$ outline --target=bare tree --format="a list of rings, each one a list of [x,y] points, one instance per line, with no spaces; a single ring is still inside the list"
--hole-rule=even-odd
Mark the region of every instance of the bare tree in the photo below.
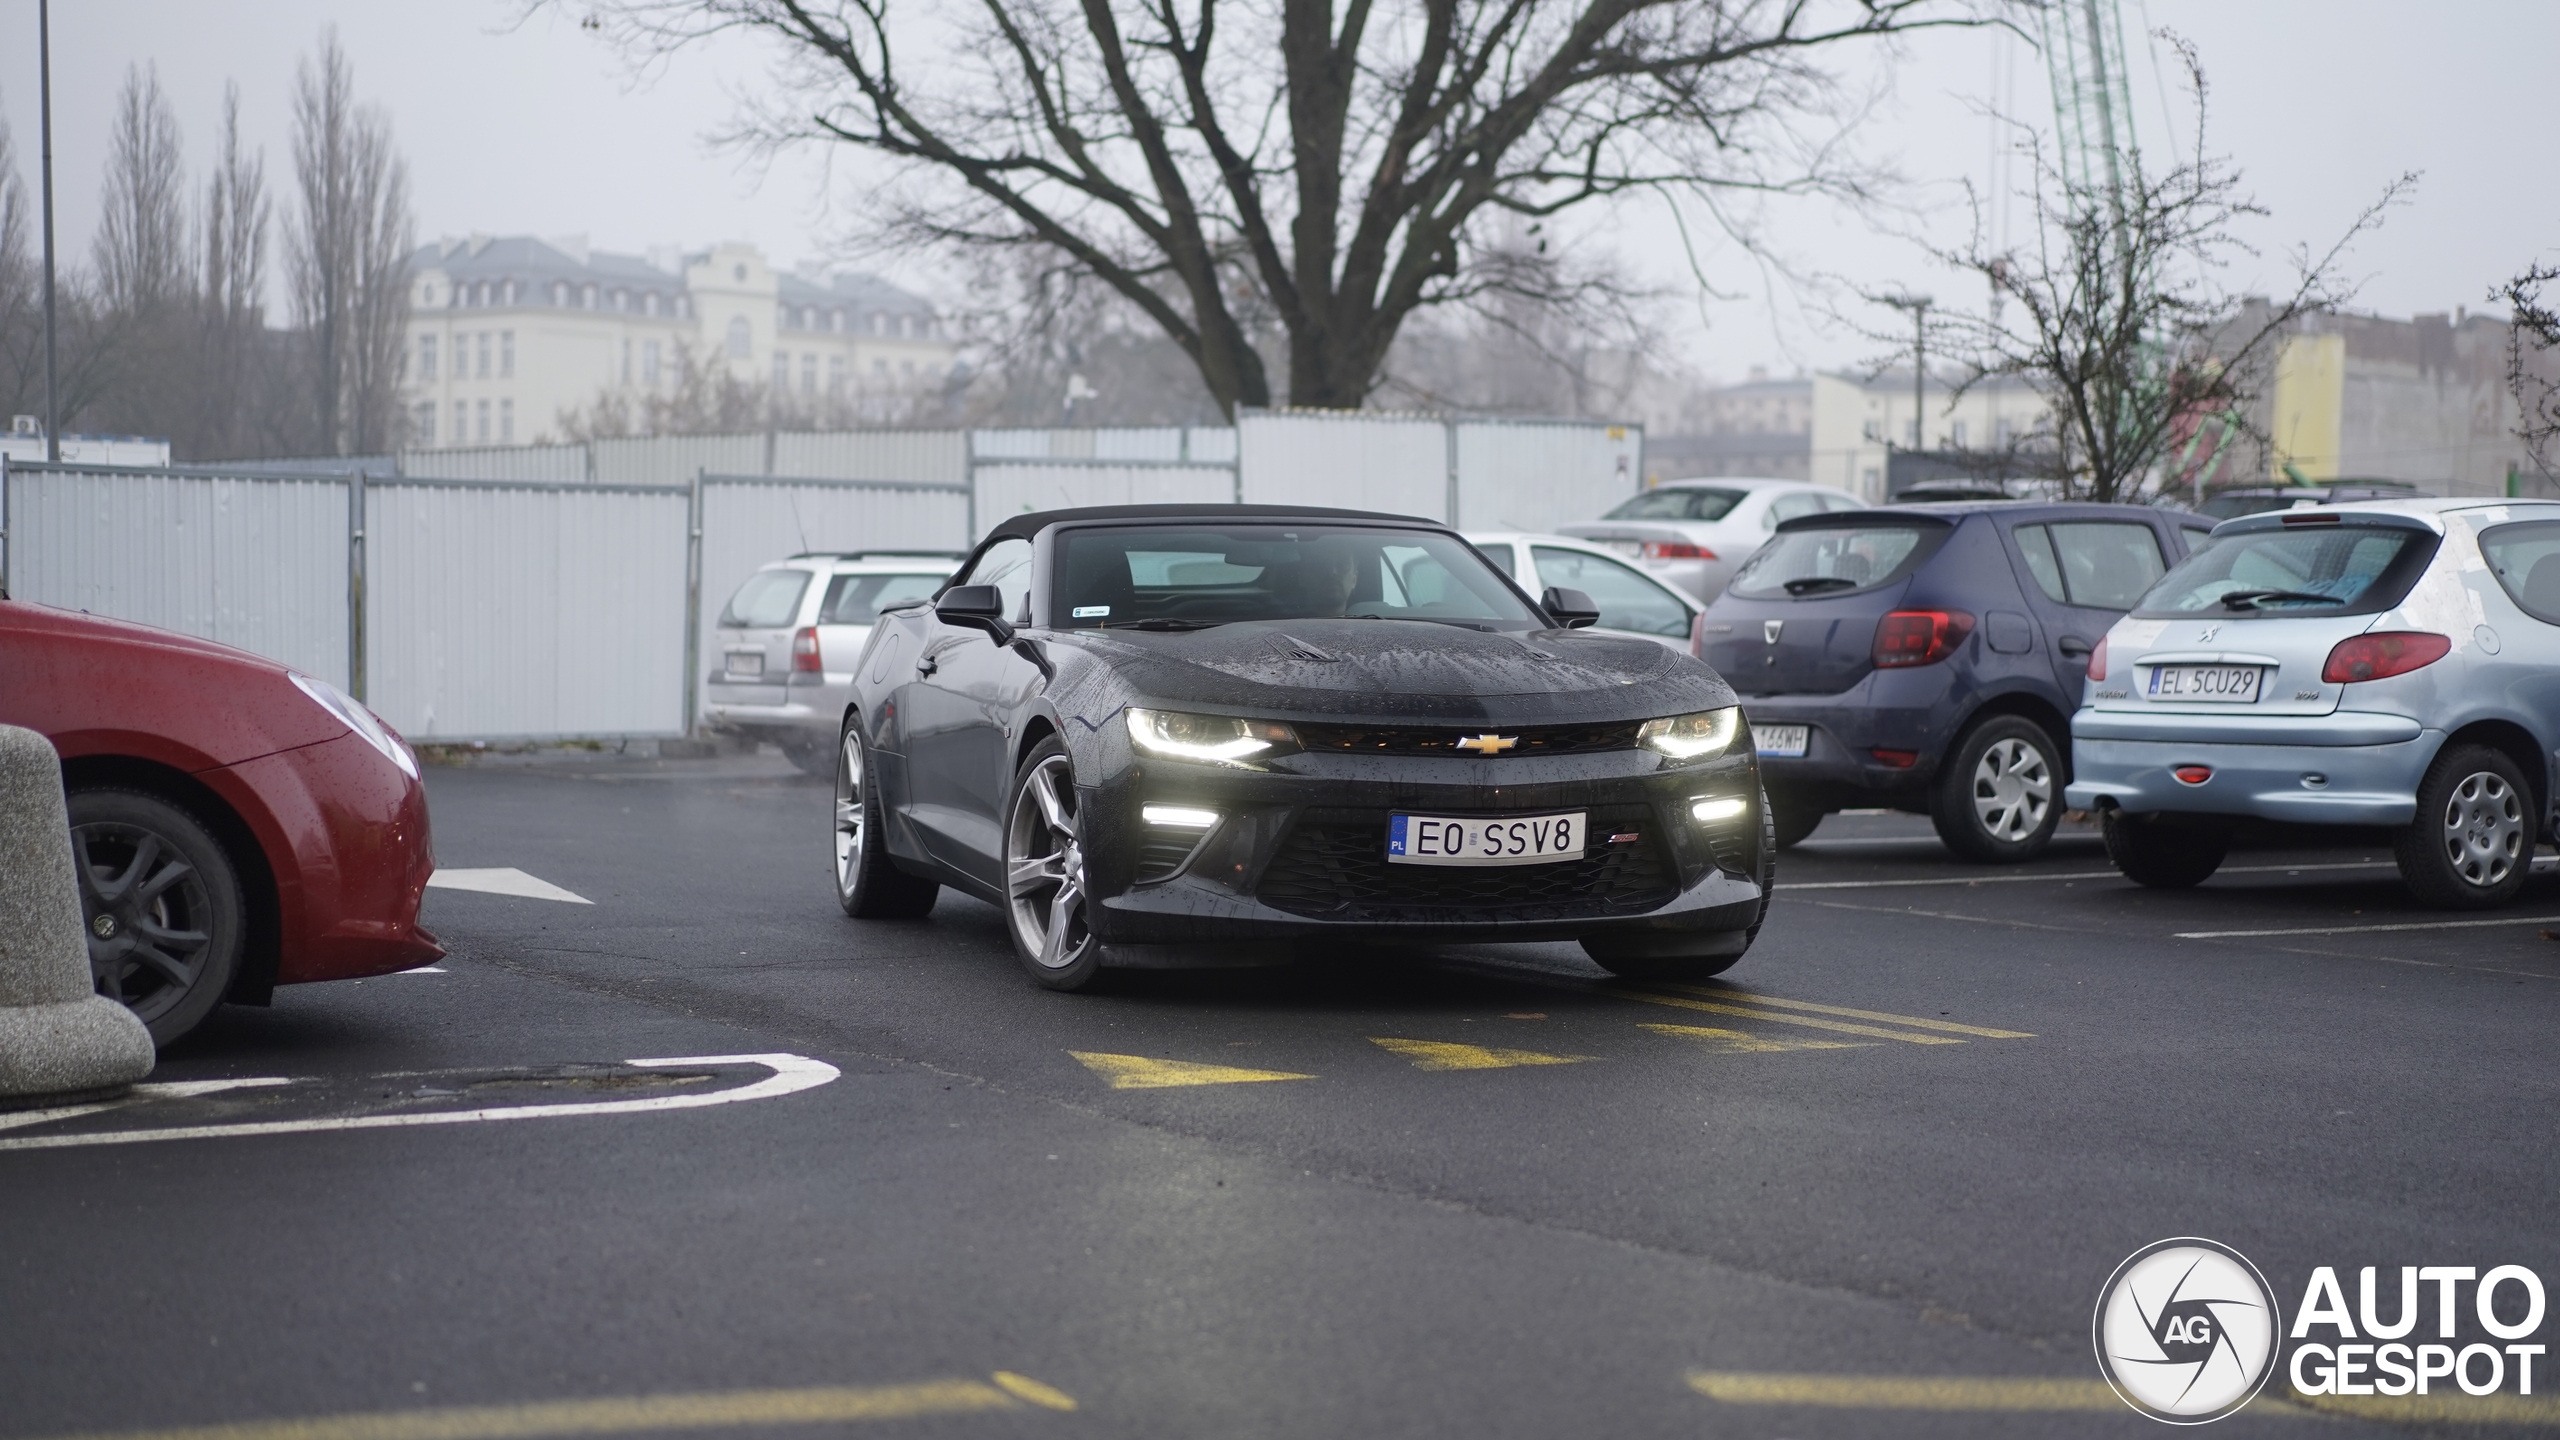
[[[366,453],[391,447],[402,438],[403,415],[399,402],[412,239],[404,163],[394,151],[388,117],[355,99],[351,68],[333,30],[323,31],[318,55],[298,68],[293,100],[295,172],[300,207],[288,236],[287,268],[296,325],[308,332],[310,383],[322,443],[332,454]]]
[[[2396,178],[2325,253],[2298,252],[2287,292],[2273,298],[2245,297],[2226,290],[2221,277],[2235,262],[2255,255],[2236,227],[2267,212],[2242,189],[2238,168],[2206,148],[2206,83],[2193,49],[2177,35],[2163,32],[2185,64],[2194,107],[2195,148],[2162,174],[2129,164],[2119,184],[2069,178],[2026,130],[2037,230],[2024,249],[1996,249],[1987,241],[1979,205],[1972,240],[1959,247],[1931,249],[1935,259],[1984,279],[2003,304],[1979,314],[1932,310],[1930,349],[1961,357],[1968,367],[1962,389],[1994,377],[2018,377],[2038,390],[2050,407],[2058,464],[2069,495],[2103,501],[2134,499],[2154,483],[2178,483],[2161,466],[2210,419],[2229,437],[2243,431],[2282,341],[2307,314],[2344,304],[2353,293],[2340,268],[2345,249],[2414,189],[2415,174]]]
[[[1217,0],[982,0],[978,6],[896,8],[888,0],[578,0],[590,20],[650,57],[726,30],[758,31],[783,46],[788,94],[748,124],[763,141],[840,143],[889,159],[900,173],[881,238],[951,249],[1031,250],[1056,255],[1110,286],[1185,350],[1224,412],[1276,399],[1252,313],[1267,313],[1283,340],[1288,404],[1351,409],[1364,403],[1405,320],[1419,311],[1495,293],[1552,303],[1556,274],[1491,263],[1484,223],[1497,216],[1549,218],[1597,201],[1657,190],[1816,187],[1833,162],[1801,127],[1828,102],[1821,59],[1848,46],[1935,25],[1970,24],[1997,0],[1445,0],[1379,13],[1364,0],[1222,7]]]
[[[2560,307],[2544,300],[2545,287],[2560,279],[2560,267],[2536,263],[2493,292],[2493,298],[2503,297],[2510,306],[2508,381],[2519,411],[2517,433],[2532,461],[2547,479],[2560,480],[2555,471],[2555,442],[2560,442]]]
[[[182,142],[179,126],[156,76],[156,67],[129,67],[117,99],[99,227],[93,245],[93,265],[101,299],[110,312],[121,316],[151,315],[175,305],[191,291]]]
[[[260,393],[259,365],[267,358],[263,307],[270,201],[265,191],[263,155],[244,154],[240,141],[238,87],[226,86],[220,151],[206,189],[203,210],[202,273],[199,292],[199,367],[203,409],[198,427],[198,456],[235,457],[265,448],[255,397]]]

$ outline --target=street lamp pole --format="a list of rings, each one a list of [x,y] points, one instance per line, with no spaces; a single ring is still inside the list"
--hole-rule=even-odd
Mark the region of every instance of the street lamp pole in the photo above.
[[[52,134],[50,96],[49,46],[49,0],[39,0],[39,43],[41,174],[43,242],[45,405],[46,462],[60,463],[56,350],[56,271]]]

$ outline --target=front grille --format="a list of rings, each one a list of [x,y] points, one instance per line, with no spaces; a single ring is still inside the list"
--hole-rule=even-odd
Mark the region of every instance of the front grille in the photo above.
[[[1496,735],[1518,741],[1493,757],[1598,753],[1633,749],[1640,722],[1554,726],[1509,726],[1482,724],[1462,727],[1367,726],[1299,723],[1293,727],[1308,751],[1389,755],[1479,755],[1480,751],[1457,749],[1459,741],[1478,735]]]
[[[1181,869],[1205,837],[1204,832],[1194,829],[1177,829],[1170,827],[1145,827],[1142,831],[1143,838],[1139,847],[1133,881],[1140,885],[1169,879]]]
[[[1256,887],[1260,899],[1274,908],[1307,917],[1344,921],[1516,921],[1583,918],[1643,912],[1676,896],[1677,880],[1665,856],[1653,811],[1642,804],[1586,808],[1590,848],[1580,860],[1515,866],[1451,867],[1390,863],[1385,854],[1389,812],[1382,810],[1315,809],[1302,813]],[[1611,844],[1612,835],[1637,836],[1636,840]]]

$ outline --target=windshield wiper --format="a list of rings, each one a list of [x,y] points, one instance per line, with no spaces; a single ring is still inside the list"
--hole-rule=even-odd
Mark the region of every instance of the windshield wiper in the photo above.
[[[1441,624],[1488,633],[1498,633],[1498,627],[1481,622],[1453,618],[1416,615],[1359,614],[1343,616],[1339,618],[1399,620]],[[1306,617],[1311,618],[1330,618],[1326,617]]]
[[[1816,576],[1784,581],[1782,588],[1792,597],[1800,597],[1825,591],[1856,588],[1861,582],[1842,576]]]
[[[1226,623],[1221,621],[1172,617],[1150,617],[1111,628],[1130,629],[1150,631],[1194,631],[1207,629]]]
[[[2305,601],[2323,604],[2343,604],[2341,597],[2315,592],[2274,589],[2253,589],[2228,592],[2219,597],[2218,603],[2226,609],[2256,608],[2270,601]]]

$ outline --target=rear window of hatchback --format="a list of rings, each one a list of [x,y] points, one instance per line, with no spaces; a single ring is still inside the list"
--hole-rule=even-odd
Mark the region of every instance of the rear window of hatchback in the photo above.
[[[1806,599],[1871,589],[1906,577],[1946,542],[1952,528],[1942,523],[1905,520],[1877,520],[1851,524],[1821,524],[1781,530],[1744,565],[1727,588],[1744,597]]]
[[[2292,512],[2304,522],[2212,535],[2146,594],[2134,614],[2154,619],[2210,614],[2238,618],[2359,614],[2385,611],[2405,597],[2436,550],[2437,537],[2430,531],[2402,526],[2351,522],[2333,515]]]

